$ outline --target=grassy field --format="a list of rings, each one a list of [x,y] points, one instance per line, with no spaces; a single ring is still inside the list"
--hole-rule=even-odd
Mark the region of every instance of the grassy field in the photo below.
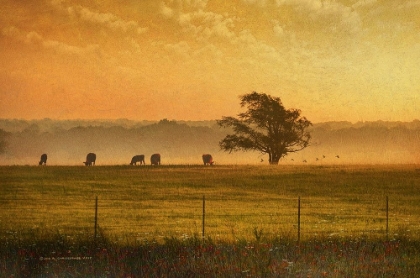
[[[179,236],[186,237],[202,233],[203,197],[205,195],[205,234],[214,238],[222,238],[226,240],[247,239],[257,236],[297,236],[298,197],[301,197],[301,239],[317,235],[360,236],[384,236],[386,232],[386,197],[389,197],[389,235],[406,236],[417,240],[420,235],[420,171],[414,166],[283,166],[279,167],[233,166],[216,166],[212,167],[194,166],[131,167],[127,166],[77,167],[28,167],[12,166],[0,168],[1,233],[16,231],[24,233],[59,231],[67,234],[94,228],[95,198],[98,197],[98,225],[108,234],[137,240]]]
[[[376,166],[253,166],[237,165],[205,167],[196,165],[158,166],[107,166],[84,167],[48,166],[44,167],[16,166],[0,167],[0,214],[2,251],[19,253],[14,260],[6,261],[1,267],[27,269],[21,265],[32,260],[19,261],[23,257],[27,258],[32,245],[37,245],[35,257],[50,255],[51,250],[72,249],[74,254],[96,254],[92,258],[105,257],[92,263],[77,259],[74,267],[85,274],[99,271],[105,278],[107,272],[116,274],[121,264],[133,273],[159,277],[172,276],[168,273],[159,273],[156,264],[161,260],[169,268],[175,268],[173,260],[180,262],[180,249],[185,253],[181,259],[189,260],[174,272],[183,276],[193,268],[196,273],[217,273],[211,266],[225,267],[220,276],[235,274],[255,276],[285,275],[307,277],[308,273],[333,276],[368,273],[380,266],[382,271],[376,273],[410,274],[420,270],[418,258],[420,235],[420,170],[414,165]],[[58,272],[67,271],[71,265],[43,260],[43,270],[56,267]],[[98,221],[100,238],[93,241],[96,197],[98,197]],[[298,197],[301,203],[300,230],[301,245],[296,245],[298,237]],[[143,251],[150,255],[150,248],[159,253],[144,265]],[[203,229],[203,196],[205,196],[205,241],[201,238]],[[113,254],[98,255],[98,242]],[[115,259],[112,270],[104,267]],[[354,263],[352,268],[336,265]],[[388,196],[388,227],[386,204]],[[364,259],[368,265],[359,266]],[[97,251],[86,252],[91,247]],[[119,260],[124,252],[124,260]],[[214,254],[222,256],[224,261]]]

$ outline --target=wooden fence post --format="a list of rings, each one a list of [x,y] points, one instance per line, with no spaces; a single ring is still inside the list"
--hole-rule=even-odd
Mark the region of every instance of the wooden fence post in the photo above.
[[[389,200],[387,195],[386,197],[386,238],[388,241],[389,237]]]
[[[93,242],[95,251],[93,257],[94,262],[93,263],[93,270],[95,277],[99,277],[98,273],[97,264],[98,257],[97,254],[97,234],[98,216],[98,196],[96,196],[95,203],[95,210],[94,229],[94,237]]]
[[[300,242],[300,220],[301,210],[301,206],[300,195],[298,198],[298,221],[297,225],[298,229],[298,245]]]
[[[94,232],[94,239],[96,242],[97,234],[97,228],[98,212],[98,198],[96,195],[95,208],[95,217]]]
[[[204,244],[205,234],[205,195],[203,195],[203,205],[202,210],[203,208],[202,219],[202,238]]]

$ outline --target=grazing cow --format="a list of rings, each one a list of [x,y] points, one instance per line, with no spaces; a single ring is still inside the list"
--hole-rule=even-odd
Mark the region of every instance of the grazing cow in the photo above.
[[[88,153],[86,159],[86,160],[87,161],[83,162],[86,166],[90,166],[95,165],[96,159],[96,154],[92,153]]]
[[[140,162],[140,166],[141,164],[145,164],[144,155],[135,155],[134,157],[133,155],[130,165],[136,165],[137,162]]]
[[[203,153],[202,158],[204,165],[213,165],[214,163],[212,156],[209,154],[204,154]]]
[[[160,165],[161,161],[161,157],[160,154],[153,154],[150,159],[151,161],[151,165]]]
[[[39,165],[44,165],[42,164],[46,165],[47,159],[47,154],[42,154],[39,162]]]

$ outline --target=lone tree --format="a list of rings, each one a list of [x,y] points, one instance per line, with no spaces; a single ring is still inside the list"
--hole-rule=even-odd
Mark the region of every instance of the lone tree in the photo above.
[[[286,110],[281,102],[280,98],[271,96],[263,93],[252,92],[252,93],[240,96],[241,101],[240,105],[247,108],[246,112],[238,114],[238,118],[232,117],[225,117],[217,121],[218,125],[225,128],[231,127],[235,134],[229,134],[222,140],[219,143],[220,148],[225,151],[245,151],[250,150],[257,151],[269,154],[269,163],[277,165],[280,159],[290,153],[297,152],[307,147],[311,137],[307,129],[312,123],[304,117],[301,117],[301,111],[297,109],[292,109]]]

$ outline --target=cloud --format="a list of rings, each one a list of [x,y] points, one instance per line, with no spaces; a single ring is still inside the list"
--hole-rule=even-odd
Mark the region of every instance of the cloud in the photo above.
[[[67,54],[71,54],[82,55],[87,53],[91,53],[95,52],[99,50],[99,46],[97,45],[90,45],[86,47],[83,48],[70,45],[61,42],[50,40],[48,40],[43,42],[44,47],[53,49],[61,53]]]
[[[207,37],[214,36],[221,38],[230,38],[234,36],[232,29],[234,25],[234,20],[230,18],[227,18],[222,15],[211,12],[200,11],[193,14],[191,19],[201,22],[203,31],[202,33]]]
[[[351,8],[356,9],[363,8],[371,6],[376,3],[377,3],[377,0],[360,0],[351,6],[353,7]]]
[[[170,6],[163,2],[160,4],[160,12],[165,18],[173,20],[180,26],[182,31],[193,36],[198,40],[206,40],[212,37],[223,38],[228,39],[234,36],[232,29],[234,25],[234,20],[217,13],[206,11],[200,8],[196,10],[188,12],[184,12],[183,5],[174,5],[174,3]],[[195,4],[194,7],[205,7],[206,1],[200,1],[201,5]],[[182,1],[173,1],[177,3]]]
[[[16,39],[17,40],[22,40],[21,37],[22,37],[21,33],[19,29],[13,26],[10,26],[2,28],[2,35],[5,36]]]
[[[204,9],[207,5],[208,0],[167,0],[162,2],[164,5],[171,6],[175,9],[179,11],[188,11]]]
[[[417,0],[413,1],[408,1],[404,3],[401,3],[399,6],[400,9],[405,9],[418,8],[420,5],[420,0]]]
[[[169,51],[172,53],[174,53],[184,58],[189,58],[189,53],[191,49],[188,43],[184,41],[182,41],[176,44],[168,44],[164,46],[165,50]]]
[[[110,13],[103,13],[93,12],[86,8],[78,8],[75,12],[81,19],[87,21],[98,24],[103,25],[115,31],[119,31],[120,30],[124,32],[138,28],[137,22],[133,21],[125,21]]]
[[[23,42],[30,45],[37,45],[47,49],[52,49],[59,52],[63,54],[73,54],[80,55],[97,51],[99,49],[98,45],[89,45],[85,47],[80,47],[74,46],[61,42],[54,40],[48,40],[42,37],[41,35],[34,31],[27,32],[27,33],[13,26],[11,26],[2,28],[2,34],[5,36],[10,37],[18,41]]]
[[[65,8],[62,1],[53,0],[51,3],[55,8],[65,12],[71,17],[76,19],[80,19],[83,21],[92,23],[109,29],[117,32],[121,31],[125,33],[130,31],[134,31],[138,34],[144,33],[148,31],[148,27],[140,27],[137,21],[131,20],[125,20],[111,13],[102,13],[90,10],[89,8],[78,5]]]
[[[254,5],[256,5],[262,7],[266,7],[268,3],[268,0],[243,0],[241,1],[247,4]]]
[[[223,57],[223,53],[219,48],[212,44],[206,44],[205,46],[198,50],[193,53],[194,54],[194,58],[199,59],[204,63],[208,63],[213,65],[216,64],[221,64],[222,62]],[[210,59],[205,59],[205,57],[210,57]]]
[[[321,25],[326,27],[330,31],[355,33],[360,31],[362,26],[362,21],[358,13],[351,8],[340,3],[333,1],[311,0],[276,0],[277,6],[280,9],[285,6],[292,6],[302,17],[306,17]]]
[[[27,44],[42,44],[43,42],[42,36],[37,33],[37,32],[33,31],[26,33],[21,31],[21,30],[14,26],[7,26],[9,27],[4,27],[2,30],[2,35]]]
[[[206,0],[166,0],[168,1],[164,1],[160,2],[159,8],[159,12],[167,18],[179,18],[186,14],[190,13],[191,12],[205,9],[207,2]]]
[[[163,2],[162,1],[159,7],[160,11],[159,9],[160,14],[161,14],[167,18],[171,18],[174,17],[175,13],[174,9],[173,9],[168,6]]]
[[[278,20],[273,20],[274,26],[273,25],[273,30],[274,34],[278,37],[282,37],[283,36],[285,32],[282,26],[281,27]]]

